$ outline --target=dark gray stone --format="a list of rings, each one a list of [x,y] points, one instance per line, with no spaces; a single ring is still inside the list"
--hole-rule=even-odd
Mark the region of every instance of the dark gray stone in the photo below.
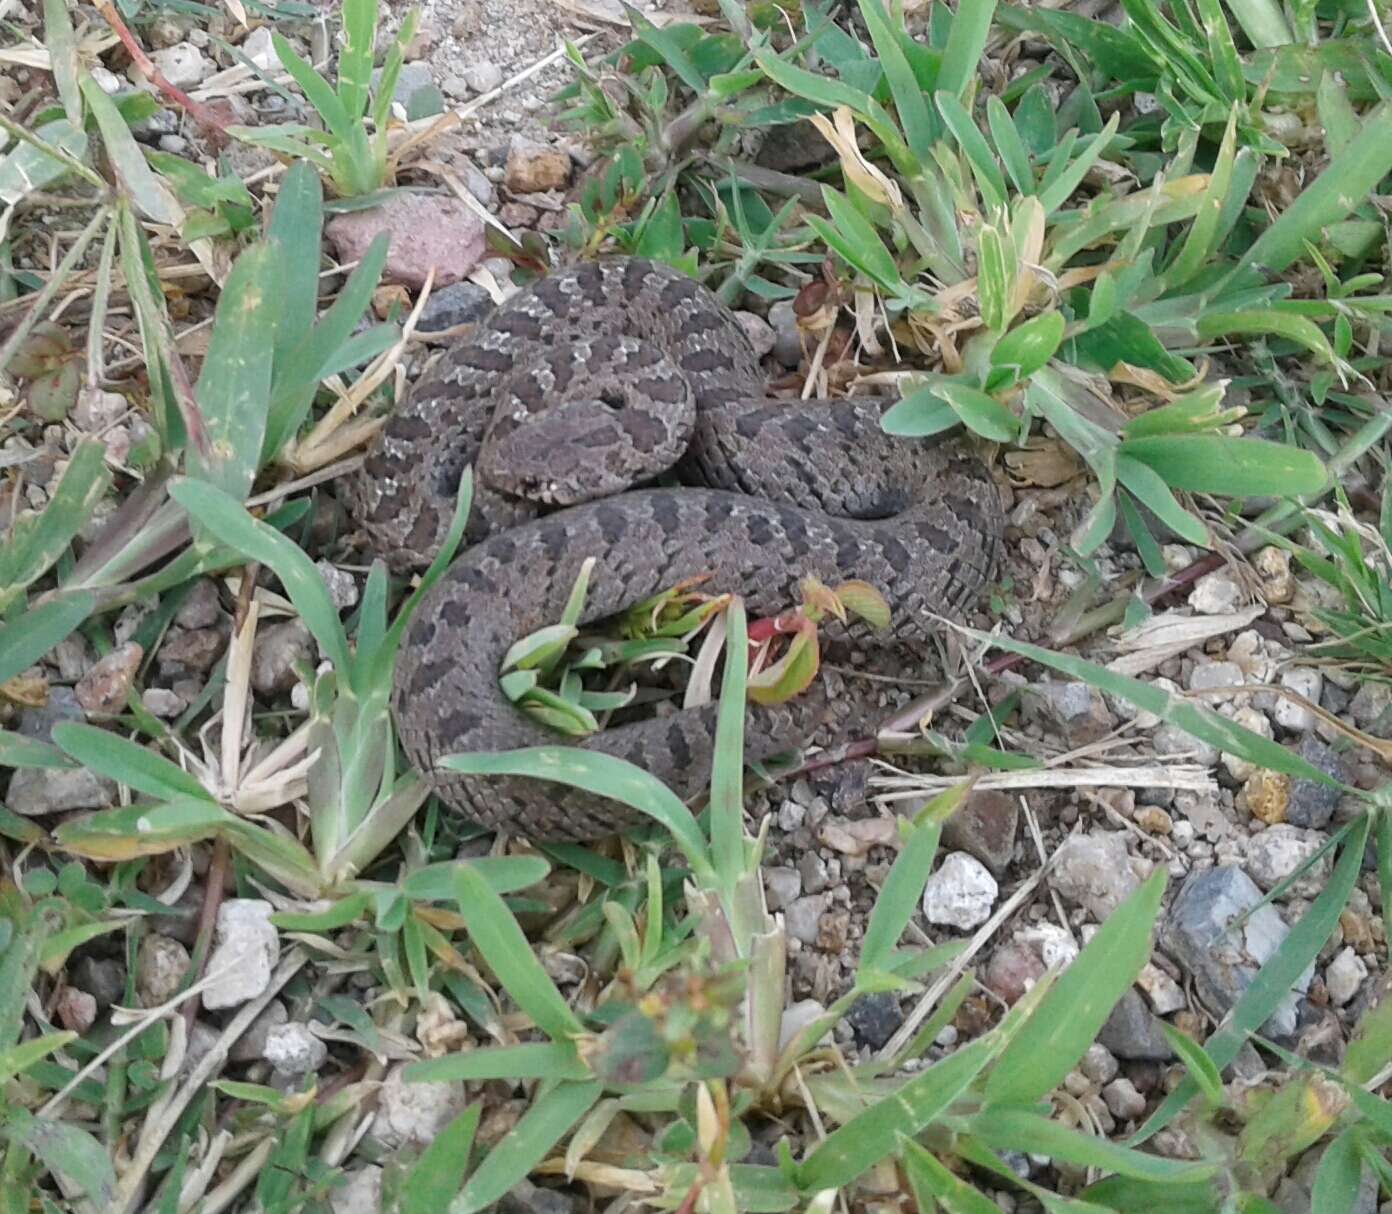
[[[879,1050],[887,1043],[904,1021],[898,998],[891,992],[880,992],[862,996],[852,1006],[846,1017],[858,1043],[872,1050]]]
[[[1254,910],[1262,900],[1261,891],[1244,870],[1230,864],[1192,874],[1180,889],[1161,928],[1160,945],[1182,968],[1193,975],[1199,995],[1214,1015],[1224,1016],[1251,983],[1259,969],[1279,947],[1290,930],[1271,904]],[[1296,1028],[1297,1002],[1295,992],[1287,996],[1263,1028],[1266,1033],[1279,1038],[1289,1038]],[[1295,991],[1304,994],[1313,975],[1312,964],[1297,981]]]
[[[481,319],[494,307],[489,292],[468,281],[455,283],[432,292],[417,323],[418,331],[429,333],[439,332]]]
[[[980,861],[997,877],[1003,874],[1013,856],[1019,816],[1019,801],[1009,794],[998,790],[978,790],[971,794],[961,808],[948,819],[943,828],[942,842],[944,849],[965,851]]]
[[[1099,1033],[1098,1041],[1117,1058],[1129,1061],[1166,1061],[1173,1057],[1173,1052],[1161,1029],[1159,1020],[1150,1010],[1134,988],[1129,988],[1119,1001]]]
[[[1292,781],[1285,819],[1292,825],[1321,830],[1329,823],[1342,796],[1340,790],[1311,779],[1296,779]],[[1317,769],[1334,779],[1347,783],[1349,775],[1344,755],[1334,750],[1313,734],[1306,734],[1297,749],[1298,754]]]
[[[121,1003],[124,998],[126,986],[126,968],[118,961],[85,956],[78,959],[69,969],[69,978],[73,986],[95,998],[99,1011],[104,1011],[114,1003]]]

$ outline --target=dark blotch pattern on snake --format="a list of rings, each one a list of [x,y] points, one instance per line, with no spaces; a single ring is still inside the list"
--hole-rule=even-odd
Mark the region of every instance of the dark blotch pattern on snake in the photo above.
[[[860,578],[880,589],[893,611],[890,642],[920,647],[933,630],[931,616],[963,613],[994,573],[1003,526],[999,496],[985,468],[959,443],[893,439],[878,424],[888,401],[868,399],[786,402],[769,399],[754,351],[735,317],[701,284],[666,267],[638,259],[615,258],[559,270],[518,293],[443,358],[388,423],[348,496],[371,542],[398,569],[424,566],[444,539],[464,467],[476,467],[476,492],[464,551],[421,602],[404,642],[395,677],[393,709],[404,748],[446,803],[481,823],[542,839],[592,839],[630,827],[640,816],[616,803],[533,778],[465,777],[434,769],[449,754],[557,744],[563,740],[516,709],[499,687],[500,662],[515,640],[558,619],[584,560],[596,557],[583,622],[614,614],[689,577],[712,575],[702,589],[739,592],[752,615],[776,613],[796,602],[799,579],[813,574],[829,585]],[[580,745],[627,758],[688,798],[706,786],[714,748],[715,705],[606,729]],[[826,705],[811,694],[781,707],[748,711],[745,754],[753,761],[798,747],[816,725]],[[681,487],[637,489],[672,469]]]

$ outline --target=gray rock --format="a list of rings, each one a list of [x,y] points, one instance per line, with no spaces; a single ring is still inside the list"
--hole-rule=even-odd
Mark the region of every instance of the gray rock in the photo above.
[[[1140,995],[1133,988],[1129,988],[1115,1007],[1099,1033],[1097,1040],[1116,1058],[1129,1061],[1167,1061],[1174,1055],[1161,1029],[1159,1020],[1149,1009]]]
[[[1193,762],[1203,767],[1211,767],[1217,764],[1219,757],[1219,752],[1216,747],[1198,739],[1176,726],[1166,724],[1159,727],[1152,736],[1152,744],[1157,754],[1164,756],[1174,756],[1181,755],[1190,756]]]
[[[1199,579],[1188,598],[1189,605],[1199,614],[1224,614],[1237,611],[1242,605],[1244,596],[1240,587],[1229,570],[1221,569],[1208,574]]]
[[[1244,870],[1230,864],[1191,874],[1179,891],[1161,928],[1160,944],[1181,967],[1193,975],[1198,992],[1213,1013],[1220,1018],[1228,1012],[1290,931],[1273,905],[1256,909],[1263,894]],[[1296,1028],[1297,994],[1288,995],[1265,1025],[1265,1031],[1277,1037],[1289,1037]],[[1311,964],[1297,982],[1295,991],[1304,994],[1314,972]],[[1241,918],[1243,924],[1230,933],[1228,925]]]
[[[356,580],[351,573],[325,560],[316,561],[316,568],[323,578],[331,600],[339,612],[355,606],[359,598],[359,592]]]
[[[817,851],[807,851],[799,858],[797,867],[804,892],[811,894],[818,893],[826,889],[829,883],[827,864]]]
[[[1046,681],[1037,687],[1047,714],[1062,731],[1066,742],[1073,747],[1086,745],[1099,740],[1112,730],[1114,722],[1102,696],[1086,683],[1076,681],[1060,682]]]
[[[773,351],[776,340],[776,335],[771,325],[759,315],[746,311],[739,311],[735,315],[741,327],[754,347],[757,357],[762,358]]]
[[[441,90],[436,84],[429,66],[420,60],[402,65],[392,96],[393,103],[401,105],[409,122],[439,114],[444,110],[444,100]],[[380,69],[374,75],[374,88],[379,83]]]
[[[846,1017],[859,1043],[872,1050],[879,1050],[886,1044],[904,1021],[904,1016],[897,997],[891,992],[878,992],[860,997],[852,1006]]]
[[[180,603],[173,620],[182,628],[192,630],[210,628],[220,623],[227,615],[221,604],[217,585],[212,579],[202,578],[193,584]]]
[[[791,300],[778,300],[771,305],[768,312],[768,320],[775,332],[774,357],[784,368],[795,369],[800,365],[803,357],[802,335],[797,323],[797,318]]]
[[[826,893],[804,895],[789,905],[785,913],[785,922],[788,935],[807,945],[814,945],[818,936],[820,919],[829,899]]]
[[[219,909],[214,936],[214,946],[207,963],[206,972],[212,980],[202,993],[204,1007],[214,1010],[237,1006],[261,995],[268,987],[278,955],[279,942],[276,928],[268,922],[274,907],[268,902],[257,899],[229,899]]]
[[[1094,1042],[1085,1052],[1079,1063],[1079,1069],[1091,1082],[1100,1086],[1106,1084],[1116,1077],[1119,1068],[1117,1060],[1105,1046]]]
[[[28,707],[20,711],[17,732],[26,737],[46,742],[51,741],[51,730],[54,725],[64,721],[82,721],[86,718],[71,687],[50,687],[44,706],[38,708]]]
[[[1145,1112],[1146,1100],[1127,1077],[1119,1077],[1106,1085],[1102,1090],[1103,1098],[1110,1112],[1121,1122],[1137,1120]]]
[[[254,689],[264,695],[274,695],[289,691],[297,681],[295,664],[313,664],[313,639],[302,621],[295,619],[266,628],[257,635],[251,660],[251,682]]]
[[[150,934],[142,941],[137,965],[136,980],[137,993],[146,1007],[154,1007],[165,1003],[178,991],[188,971],[190,959],[187,949],[178,941],[156,934]]]
[[[1341,790],[1312,779],[1292,779],[1286,811],[1286,821],[1293,825],[1317,830],[1326,827],[1333,815],[1342,795]],[[1314,735],[1307,735],[1301,740],[1297,753],[1314,767],[1341,783],[1347,783],[1350,778],[1347,761],[1342,753],[1336,751]]]
[[[142,706],[155,717],[168,720],[177,717],[188,705],[182,696],[167,688],[151,687],[143,690],[141,694]]]
[[[1337,1006],[1342,1006],[1350,1001],[1359,990],[1369,971],[1352,946],[1347,946],[1339,952],[1326,968],[1325,982],[1331,1001]]]
[[[1056,854],[1049,876],[1050,885],[1066,900],[1082,906],[1100,923],[1138,887],[1139,882],[1131,867],[1125,836],[1119,832],[1098,832],[1092,834],[1072,836],[1061,845]]]
[[[433,291],[422,310],[417,326],[418,331],[430,333],[439,332],[461,325],[476,322],[490,313],[494,306],[491,296],[485,289],[471,282],[458,282]]]
[[[1392,734],[1392,686],[1384,682],[1367,680],[1360,685],[1348,708],[1357,727],[1384,739]]]
[[[768,910],[776,911],[787,907],[802,894],[802,880],[796,869],[784,866],[777,866],[763,870]]]
[[[266,1042],[271,1031],[277,1026],[286,1023],[288,1014],[281,1000],[272,1000],[252,1022],[242,1036],[230,1047],[228,1057],[232,1063],[246,1063],[263,1059]]]
[[[1002,791],[980,789],[971,793],[964,804],[948,819],[943,828],[942,843],[945,848],[964,851],[978,859],[997,877],[1003,874],[1013,856],[1019,817],[1019,804],[1016,798]]]
[[[248,58],[254,65],[264,70],[268,70],[279,66],[280,62],[272,41],[272,30],[267,26],[258,26],[243,41],[240,48],[242,54]]]
[[[100,1011],[104,1011],[113,1004],[120,1004],[125,997],[126,973],[124,965],[118,960],[83,956],[70,965],[68,971],[69,979],[75,987],[93,997]]]
[[[576,1198],[562,1191],[537,1185],[525,1179],[500,1200],[497,1206],[497,1214],[574,1214],[580,1207]]]
[[[465,83],[471,91],[481,94],[491,92],[503,83],[503,74],[501,68],[491,60],[481,59],[466,66],[461,74]]]
[[[15,770],[11,778],[5,802],[9,809],[20,816],[35,817],[66,811],[104,809],[116,804],[117,788],[115,783],[86,768],[21,768]]]

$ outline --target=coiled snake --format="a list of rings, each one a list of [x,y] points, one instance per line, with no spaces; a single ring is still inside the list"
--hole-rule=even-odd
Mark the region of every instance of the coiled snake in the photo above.
[[[593,839],[630,827],[637,815],[614,802],[531,778],[469,777],[434,769],[442,755],[556,744],[560,739],[514,706],[499,687],[500,662],[516,639],[558,619],[585,558],[596,557],[583,622],[602,619],[692,576],[713,575],[702,589],[740,592],[752,614],[776,613],[795,603],[800,579],[867,580],[887,598],[892,614],[890,642],[921,642],[933,629],[928,613],[947,615],[966,609],[994,572],[1004,526],[998,493],[985,468],[960,443],[894,439],[878,423],[889,401],[865,398],[788,402],[769,398],[754,350],[734,315],[704,286],[668,267],[637,258],[613,258],[556,271],[516,294],[445,355],[386,426],[348,495],[370,541],[398,569],[424,566],[445,536],[464,467],[475,466],[476,489],[465,549],[421,602],[404,641],[395,676],[393,709],[404,748],[445,802],[478,822],[540,839]],[[632,760],[686,797],[705,787],[714,749],[715,705],[606,729],[581,745]],[[780,707],[748,710],[745,755],[754,760],[797,747],[815,725],[822,705],[811,695]],[[671,471],[677,488],[636,488]]]

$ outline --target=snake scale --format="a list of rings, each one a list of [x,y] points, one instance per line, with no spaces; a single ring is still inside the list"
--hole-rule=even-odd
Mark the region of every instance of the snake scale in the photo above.
[[[556,744],[560,738],[514,707],[499,687],[500,664],[515,640],[559,619],[583,561],[596,557],[582,622],[603,618],[689,578],[711,574],[703,589],[740,592],[752,615],[776,613],[796,602],[799,580],[813,574],[829,585],[859,578],[877,587],[891,605],[891,642],[918,645],[933,631],[929,615],[963,612],[994,573],[1004,525],[999,495],[985,468],[960,443],[894,439],[878,423],[889,401],[868,398],[783,402],[769,398],[754,349],[734,315],[703,285],[659,263],[615,257],[555,271],[514,295],[443,356],[386,424],[347,498],[370,543],[397,569],[420,568],[435,554],[447,531],[463,469],[474,465],[476,489],[464,550],[420,602],[399,656],[391,702],[403,747],[445,803],[482,824],[541,839],[593,839],[630,828],[641,816],[610,800],[530,777],[468,777],[435,769],[442,755]],[[630,760],[689,798],[706,785],[714,750],[715,705],[608,728],[580,744]],[[810,694],[783,706],[748,711],[745,755],[756,761],[802,744],[826,706]],[[670,472],[677,487],[642,487]]]

